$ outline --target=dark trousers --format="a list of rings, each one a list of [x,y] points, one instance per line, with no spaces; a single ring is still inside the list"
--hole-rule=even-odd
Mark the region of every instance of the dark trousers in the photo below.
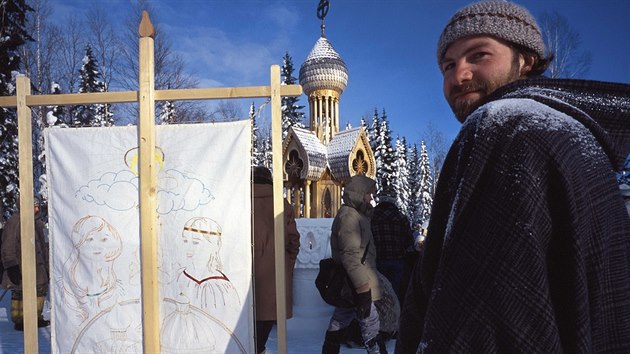
[[[256,331],[257,335],[256,344],[256,352],[259,354],[266,350],[265,346],[268,339],[270,333],[273,327],[276,323],[276,321],[268,320],[270,321],[256,321]]]
[[[404,293],[401,292],[401,282],[405,263],[404,259],[400,259],[390,260],[377,260],[376,264],[377,270],[387,278],[390,282],[393,288],[400,303],[402,303]]]

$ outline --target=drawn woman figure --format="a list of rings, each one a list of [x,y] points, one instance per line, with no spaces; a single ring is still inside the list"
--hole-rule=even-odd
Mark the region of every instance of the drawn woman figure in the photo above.
[[[74,311],[81,323],[94,316],[94,315],[115,305],[122,290],[113,266],[114,260],[119,257],[122,251],[122,241],[120,235],[114,227],[101,217],[88,215],[82,218],[74,225],[71,236],[73,246],[72,253],[64,265],[65,270],[62,281],[64,302]]]
[[[198,353],[211,353],[215,351],[216,340],[213,332],[211,328],[213,324],[202,315],[193,311],[190,306],[190,301],[185,295],[181,294],[173,300],[177,308],[165,317],[161,331],[161,345],[162,353],[167,354]]]
[[[214,309],[226,307],[237,309],[240,302],[237,291],[227,276],[223,272],[222,262],[219,254],[222,242],[221,233],[221,228],[214,220],[204,217],[194,217],[187,221],[184,226],[181,237],[184,269],[178,277],[179,290],[190,298],[192,304],[203,309]]]

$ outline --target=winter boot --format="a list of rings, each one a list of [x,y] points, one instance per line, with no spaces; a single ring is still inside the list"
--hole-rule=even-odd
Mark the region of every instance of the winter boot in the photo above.
[[[11,316],[12,320],[14,323],[14,329],[19,331],[23,331],[24,326],[23,325],[23,301],[21,300],[11,300]]]
[[[384,343],[385,342],[379,341],[378,336],[374,338],[368,341],[367,341],[365,346],[367,354],[387,354],[387,352],[385,348],[384,347]],[[381,342],[385,351],[381,351]]]
[[[324,343],[322,349],[322,354],[338,354],[340,350],[340,345],[343,335],[343,330],[338,330],[336,331],[327,331],[325,337]]]
[[[49,321],[44,320],[42,313],[43,313],[43,308],[45,300],[45,296],[38,296],[37,299],[37,303],[38,323],[38,327],[46,327],[50,325]]]

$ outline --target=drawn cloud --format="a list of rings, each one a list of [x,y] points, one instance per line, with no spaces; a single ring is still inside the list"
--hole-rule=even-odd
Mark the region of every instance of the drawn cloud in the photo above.
[[[125,196],[138,195],[138,178],[130,171],[123,170],[119,172],[107,172],[98,179],[89,181],[87,185],[81,186],[75,195],[79,199],[99,205],[105,206],[118,211],[126,211],[136,207],[138,203],[137,198],[130,198]]]
[[[157,199],[159,203],[157,212],[160,214],[166,214],[172,211],[176,211],[180,210],[191,211],[196,209],[201,205],[210,203],[215,198],[212,194],[204,185],[202,181],[187,176],[181,172],[176,170],[171,169],[165,171],[159,180],[158,192]]]
[[[138,207],[138,177],[131,171],[124,170],[119,172],[107,172],[98,179],[92,180],[80,187],[75,196],[81,200],[110,208],[117,211],[126,211]],[[164,172],[158,179],[158,186],[157,199],[159,204],[157,210],[159,214],[166,214],[170,212],[179,210],[192,211],[202,205],[210,203],[214,198],[210,190],[206,188],[201,180],[189,177],[180,171],[171,169]]]

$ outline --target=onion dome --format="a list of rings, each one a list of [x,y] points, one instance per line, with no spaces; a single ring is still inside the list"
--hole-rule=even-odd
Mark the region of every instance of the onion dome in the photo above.
[[[299,82],[302,86],[305,94],[309,95],[316,90],[334,90],[340,93],[346,88],[348,80],[348,72],[347,67],[344,61],[334,49],[329,41],[324,37],[320,37],[302,65],[299,74]]]

